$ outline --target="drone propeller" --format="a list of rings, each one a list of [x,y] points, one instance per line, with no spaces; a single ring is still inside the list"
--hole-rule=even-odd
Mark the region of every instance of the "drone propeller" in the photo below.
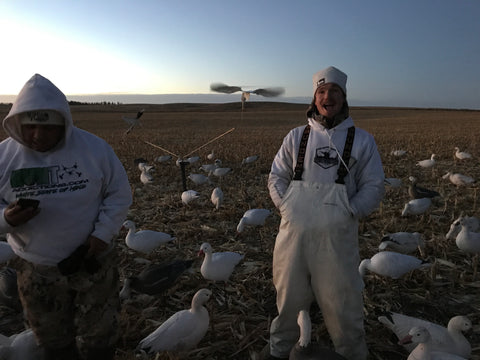
[[[210,88],[212,91],[230,94],[238,91],[242,91],[242,89],[240,87],[236,86],[229,86],[225,84],[221,83],[214,83],[212,84],[211,84]]]
[[[244,90],[238,86],[229,86],[225,84],[221,83],[214,83],[209,87],[212,91],[230,94],[236,92],[241,91],[245,93],[251,93],[262,96],[267,97],[275,97],[280,95],[284,93],[285,89],[280,87],[270,88],[262,88],[254,90]]]

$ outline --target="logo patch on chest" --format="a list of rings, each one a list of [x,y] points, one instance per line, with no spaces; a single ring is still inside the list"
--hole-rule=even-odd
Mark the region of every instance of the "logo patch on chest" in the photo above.
[[[338,164],[338,155],[335,149],[334,149],[327,146],[325,147],[317,148],[315,153],[314,162],[318,165],[325,169],[335,166]]]

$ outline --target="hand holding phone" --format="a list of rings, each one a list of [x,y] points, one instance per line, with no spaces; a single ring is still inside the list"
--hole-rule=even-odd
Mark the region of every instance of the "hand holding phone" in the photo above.
[[[36,199],[24,198],[19,198],[17,203],[20,207],[25,208],[31,207],[35,209],[38,208],[39,204],[40,201]]]

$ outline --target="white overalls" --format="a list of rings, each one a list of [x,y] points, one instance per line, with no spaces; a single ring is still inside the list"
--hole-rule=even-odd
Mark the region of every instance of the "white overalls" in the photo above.
[[[295,180],[291,181],[279,207],[282,218],[273,253],[273,280],[277,293],[277,306],[279,315],[273,320],[270,331],[270,346],[271,354],[278,357],[288,357],[290,350],[299,338],[299,328],[296,321],[299,310],[309,309],[312,302],[316,300],[321,310],[327,328],[336,351],[350,360],[365,360],[368,352],[365,340],[362,291],[364,284],[358,270],[359,259],[358,236],[358,220],[352,216],[346,189],[342,179],[341,183],[315,183]]]

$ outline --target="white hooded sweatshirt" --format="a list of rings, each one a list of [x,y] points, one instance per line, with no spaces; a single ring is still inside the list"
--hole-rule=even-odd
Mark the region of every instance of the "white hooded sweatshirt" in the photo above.
[[[355,128],[355,136],[349,164],[348,174],[345,178],[345,183],[350,204],[356,218],[365,217],[377,207],[384,195],[384,174],[380,156],[373,136],[361,128]],[[311,127],[305,155],[302,181],[314,183],[333,183],[337,178],[337,172],[345,144],[348,128],[354,125],[352,118],[349,117],[332,129],[328,129],[310,117],[307,122]],[[299,150],[299,146],[305,126],[300,126],[290,131],[284,139],[282,144],[273,161],[268,181],[270,195],[276,207],[281,204],[283,196],[292,180]]]
[[[7,233],[7,240],[17,255],[32,263],[53,266],[69,255],[92,235],[110,244],[119,231],[132,201],[131,190],[125,169],[111,147],[102,139],[88,132],[74,126],[67,99],[63,93],[47,79],[36,73],[24,86],[3,123],[4,128],[9,137],[0,143],[0,233]],[[21,127],[17,115],[23,112],[48,109],[58,111],[65,118],[65,137],[52,149],[45,152],[38,152],[27,147],[21,137]],[[40,213],[23,225],[12,227],[5,221],[4,212],[7,205],[20,197],[40,199]]]

